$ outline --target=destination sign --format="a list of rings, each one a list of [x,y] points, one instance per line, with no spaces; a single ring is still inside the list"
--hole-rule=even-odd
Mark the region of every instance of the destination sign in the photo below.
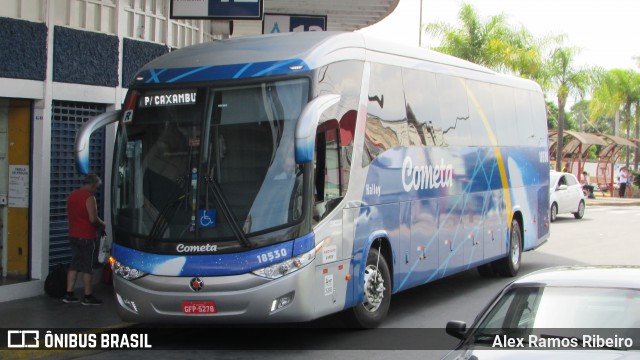
[[[196,104],[196,97],[197,93],[193,90],[188,90],[186,91],[166,93],[147,94],[141,97],[139,103],[139,107],[153,107],[164,106],[187,105]]]

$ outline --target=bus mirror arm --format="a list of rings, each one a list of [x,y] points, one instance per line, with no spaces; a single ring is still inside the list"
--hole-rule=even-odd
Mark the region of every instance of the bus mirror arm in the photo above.
[[[302,111],[296,126],[295,135],[295,159],[297,164],[303,164],[312,161],[314,157],[315,136],[321,114],[327,109],[338,102],[340,99],[340,95],[332,94],[325,94],[317,97],[309,102]]]
[[[76,135],[75,142],[74,151],[77,169],[80,173],[85,175],[88,174],[89,168],[89,148],[90,137],[93,132],[109,124],[116,122],[119,118],[120,110],[116,110],[112,111],[106,112],[93,118],[81,126]]]

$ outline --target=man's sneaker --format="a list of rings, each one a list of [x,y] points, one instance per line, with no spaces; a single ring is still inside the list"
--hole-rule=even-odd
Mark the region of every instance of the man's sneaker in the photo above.
[[[78,303],[79,301],[79,299],[73,295],[68,293],[67,294],[66,293],[62,299],[62,301],[65,303]]]
[[[81,305],[100,305],[103,303],[102,300],[98,299],[95,296],[91,295],[87,295],[89,296],[85,296],[81,303],[83,304]]]

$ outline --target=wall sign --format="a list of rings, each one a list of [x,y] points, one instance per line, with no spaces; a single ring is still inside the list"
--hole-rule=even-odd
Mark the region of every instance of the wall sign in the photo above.
[[[203,19],[232,20],[236,19],[241,20],[261,20],[263,13],[263,0],[170,0],[170,17],[173,19]]]
[[[29,177],[30,167],[27,165],[9,165],[9,186],[8,207],[19,208],[29,208]]]
[[[293,32],[316,31],[326,31],[327,16],[297,15],[269,14],[265,14],[263,24],[263,34]]]

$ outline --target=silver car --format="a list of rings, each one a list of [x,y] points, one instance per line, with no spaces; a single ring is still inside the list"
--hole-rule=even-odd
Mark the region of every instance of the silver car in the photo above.
[[[445,328],[448,334],[461,339],[456,349],[449,353],[444,359],[474,359],[478,360],[519,358],[572,359],[636,359],[640,358],[640,281],[640,267],[608,266],[586,267],[561,267],[542,270],[524,276],[506,286],[501,292],[478,316],[470,329],[462,321],[450,321]]]

